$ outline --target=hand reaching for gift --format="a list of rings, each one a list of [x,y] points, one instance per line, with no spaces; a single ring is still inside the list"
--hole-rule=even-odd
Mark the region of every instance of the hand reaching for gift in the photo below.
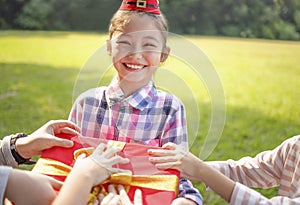
[[[57,137],[54,135],[61,134],[66,134],[79,135],[79,127],[73,123],[67,120],[51,120],[38,129],[34,132],[26,137],[17,139],[16,144],[16,148],[19,154],[24,158],[30,158],[41,154],[43,150],[48,149],[54,146],[67,147],[72,147],[74,143],[70,140]]]
[[[112,167],[117,163],[125,164],[129,162],[128,158],[123,158],[117,154],[120,150],[101,143],[97,147],[89,157],[87,157],[83,154],[79,155],[73,168],[75,171],[79,172],[90,173],[91,177],[92,175],[94,179],[93,185],[97,185],[99,184],[110,176],[111,174],[116,173],[126,173],[131,174],[131,171]]]
[[[199,159],[193,155],[193,154],[188,151],[184,150],[181,146],[170,142],[168,142],[161,147],[164,149],[149,149],[148,152],[150,156],[149,160],[153,163],[155,163],[157,168],[160,169],[168,169],[170,168],[179,170],[181,173],[181,177],[186,178],[192,180],[194,180],[194,176],[196,175],[197,170],[192,169],[190,165],[199,161]]]
[[[141,205],[143,204],[142,199],[142,194],[140,190],[138,189],[136,190],[134,198],[134,203],[131,202],[123,186],[118,184],[117,191],[113,185],[109,185],[108,189],[109,193],[108,195],[104,197],[104,195],[100,194],[99,201],[101,201],[100,205]]]
[[[78,156],[75,164],[72,170],[67,177],[63,186],[53,204],[61,205],[59,204],[70,204],[74,205],[78,204],[86,204],[90,191],[93,186],[98,185],[109,177],[113,173],[131,173],[130,171],[116,168],[113,167],[114,165],[119,163],[123,164],[129,162],[129,160],[121,157],[116,154],[121,150],[116,149],[104,144],[99,144],[97,148],[93,152],[90,156],[86,157],[84,153]]]

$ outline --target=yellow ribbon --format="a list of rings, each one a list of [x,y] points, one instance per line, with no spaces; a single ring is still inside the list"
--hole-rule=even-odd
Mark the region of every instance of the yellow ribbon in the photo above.
[[[146,188],[160,190],[169,191],[173,191],[177,194],[178,185],[179,179],[176,175],[133,175],[122,173],[111,174],[110,178],[103,182],[102,184],[110,183],[111,184],[121,184],[127,186],[133,186]],[[55,160],[44,158],[40,158],[37,162],[33,170],[31,171],[37,172],[42,174],[58,176],[67,176],[72,169],[73,168],[63,163]]]
[[[166,191],[172,191],[176,193],[177,194],[179,179],[176,175],[133,175],[120,173],[116,173],[111,175],[110,178],[103,182],[102,184],[110,183],[111,184],[121,184],[127,186],[133,186],[152,189]]]
[[[32,171],[35,172],[47,175],[62,176],[67,176],[71,170],[73,168],[63,163],[52,159],[44,158],[39,158],[37,162]]]
[[[120,149],[121,151],[123,149],[126,144],[126,142],[115,141],[113,140],[109,140],[107,144],[108,145],[111,147]]]

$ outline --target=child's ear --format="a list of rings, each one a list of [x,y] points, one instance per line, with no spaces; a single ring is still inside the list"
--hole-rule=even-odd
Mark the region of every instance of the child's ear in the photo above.
[[[161,62],[165,62],[167,59],[169,55],[170,51],[170,47],[166,47],[163,51],[163,53],[161,55]]]
[[[108,55],[111,55],[112,51],[112,44],[110,39],[107,39],[106,42],[106,46],[107,48],[106,49],[108,53]]]

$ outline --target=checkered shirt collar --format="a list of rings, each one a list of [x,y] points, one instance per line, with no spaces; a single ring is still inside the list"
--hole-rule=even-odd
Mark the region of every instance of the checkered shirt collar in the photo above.
[[[107,102],[110,107],[119,102],[125,101],[133,107],[137,109],[142,110],[148,106],[149,106],[153,98],[156,94],[156,90],[153,81],[150,81],[147,85],[143,87],[139,90],[126,98],[125,97],[123,92],[119,85],[119,84],[116,78],[114,78],[110,85],[108,87],[106,93],[106,98]]]

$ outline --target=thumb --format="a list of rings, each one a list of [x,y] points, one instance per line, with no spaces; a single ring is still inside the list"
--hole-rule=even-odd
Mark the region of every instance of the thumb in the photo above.
[[[169,142],[165,144],[162,146],[162,148],[171,150],[175,150],[177,145],[173,143]]]

